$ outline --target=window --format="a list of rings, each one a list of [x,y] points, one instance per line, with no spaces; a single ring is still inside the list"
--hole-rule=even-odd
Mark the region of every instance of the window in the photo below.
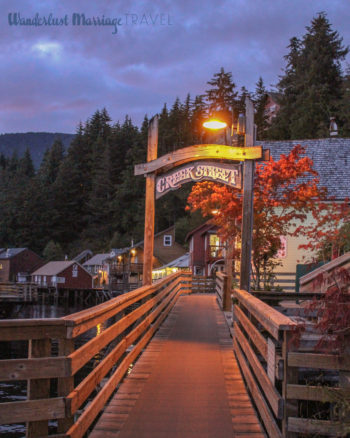
[[[194,269],[194,275],[203,275],[203,268],[198,266],[195,266]]]
[[[172,246],[172,235],[164,235],[164,239],[163,242],[164,246]]]
[[[223,250],[224,248],[220,241],[220,239],[216,234],[212,234],[209,236],[210,256],[210,257],[215,258],[219,258],[223,257]]]
[[[72,277],[78,277],[78,265],[73,265],[72,272]]]

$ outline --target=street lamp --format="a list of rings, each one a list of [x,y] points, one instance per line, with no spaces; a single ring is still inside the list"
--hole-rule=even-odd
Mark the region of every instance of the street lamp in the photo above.
[[[213,130],[219,130],[227,127],[227,125],[226,123],[216,119],[211,119],[211,120],[204,122],[203,125],[205,128]]]
[[[253,221],[253,199],[254,177],[254,171],[255,165],[254,160],[245,160],[243,166],[243,195],[242,218],[241,245],[240,282],[240,288],[250,292],[251,261],[252,247]],[[254,107],[250,98],[246,96],[245,103],[245,115],[241,114],[239,116],[237,126],[237,134],[244,134],[244,147],[249,147],[254,146],[255,142]],[[218,120],[213,120],[203,123],[203,126],[210,129],[221,129],[226,128],[227,124]],[[226,271],[229,276],[228,268]]]

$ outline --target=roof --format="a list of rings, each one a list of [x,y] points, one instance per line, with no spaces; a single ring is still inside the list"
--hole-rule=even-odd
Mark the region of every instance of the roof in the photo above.
[[[84,265],[82,266],[99,265],[103,265],[104,261],[109,258],[110,258],[110,253],[104,253],[102,254],[97,254],[82,264]]]
[[[168,267],[173,267],[184,268],[189,267],[189,263],[190,259],[189,253],[187,253],[185,254],[163,266],[159,268],[157,268],[157,270],[162,269]]]
[[[212,228],[216,228],[216,225],[211,223],[210,221],[207,221],[189,232],[186,237],[185,240],[187,241],[192,235],[201,230],[202,230],[202,232],[201,234],[205,233],[206,231]]]
[[[74,264],[78,264],[80,266],[76,261],[51,261],[32,273],[31,275],[42,275],[53,276],[58,274],[70,266]]]
[[[87,256],[91,257],[93,256],[93,252],[91,251],[92,250],[86,249],[72,259],[78,262],[82,262],[80,261],[85,258]]]
[[[127,247],[123,248],[115,248],[111,249],[111,252],[109,253],[109,257],[112,257],[117,256],[126,252],[131,249],[129,248],[131,247]]]
[[[278,160],[281,154],[288,154],[294,146],[299,144],[306,148],[306,155],[312,159],[314,163],[314,168],[319,174],[320,186],[325,186],[328,190],[329,196],[334,198],[340,200],[350,197],[350,138],[327,138],[325,139],[295,140],[273,141],[258,141],[257,143],[270,150],[271,155],[274,160]]]
[[[175,225],[173,225],[169,227],[168,228],[161,231],[155,234],[154,233],[154,237],[157,237],[165,233],[169,232],[175,228]],[[130,247],[125,249],[128,250],[135,247],[143,247],[144,243],[144,240],[142,240],[131,246]]]
[[[0,259],[8,259],[13,257],[17,255],[23,251],[27,249],[28,248],[8,248],[6,249],[0,249],[2,250],[0,253]]]

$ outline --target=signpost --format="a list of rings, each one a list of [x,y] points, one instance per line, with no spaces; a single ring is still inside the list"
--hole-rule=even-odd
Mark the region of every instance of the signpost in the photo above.
[[[146,188],[145,211],[144,247],[143,274],[143,285],[148,285],[152,284],[152,267],[154,243],[154,230],[155,208],[155,174],[148,174],[146,177]],[[147,162],[154,161],[157,157],[158,139],[158,116],[151,119],[148,132],[148,139]]]
[[[244,169],[243,182],[244,180],[243,195],[242,222],[241,243],[240,279],[240,288],[250,292],[251,257],[252,249],[253,217],[253,199],[254,177],[254,172],[255,164],[254,160],[248,160],[244,162]],[[245,147],[249,148],[254,146],[255,139],[254,130],[254,109],[252,101],[247,97],[245,101],[246,107]]]
[[[180,188],[182,184],[193,181],[198,182],[203,180],[207,180],[224,184],[239,189],[242,187],[242,174],[240,165],[236,165],[211,162],[204,162],[198,161],[178,168],[175,170],[157,176],[156,181],[156,199],[158,199],[162,196],[171,191]]]
[[[245,147],[238,147],[215,144],[202,144],[186,147],[157,158],[158,132],[158,116],[154,117],[150,123],[148,135],[148,144],[147,163],[135,165],[135,175],[144,175],[146,180],[145,230],[144,237],[143,285],[148,285],[152,283],[152,272],[155,207],[155,200],[169,192],[177,189],[187,182],[207,180],[228,185],[241,190],[243,181],[242,239],[240,288],[249,291],[250,287],[253,217],[253,193],[255,160],[269,160],[269,151],[254,145],[254,108],[251,100],[246,97],[246,118]],[[243,179],[242,176],[242,169],[241,162],[243,162]]]

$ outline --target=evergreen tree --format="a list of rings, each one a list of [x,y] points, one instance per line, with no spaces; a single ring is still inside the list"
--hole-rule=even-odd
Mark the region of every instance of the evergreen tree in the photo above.
[[[91,187],[91,142],[87,141],[87,137],[84,133],[82,125],[79,125],[76,136],[68,149],[66,157],[60,165],[57,177],[54,183],[55,199],[55,205],[52,212],[53,220],[53,231],[52,238],[61,244],[64,248],[68,243],[77,239],[84,226],[87,212],[87,203]]]
[[[257,140],[264,140],[266,136],[266,131],[268,127],[267,117],[265,113],[265,110],[268,97],[267,91],[264,84],[262,77],[261,76],[256,84],[256,88],[254,94],[253,100],[255,105],[255,116],[254,120],[257,127]]]
[[[209,114],[220,118],[225,121],[230,125],[232,121],[232,113],[235,108],[235,100],[237,96],[237,92],[235,90],[235,84],[232,79],[232,73],[224,71],[224,68],[220,68],[220,72],[214,74],[213,78],[206,83],[212,87],[206,91],[206,97],[208,105]]]
[[[337,32],[332,30],[325,13],[320,13],[311,23],[301,41],[296,38],[291,39],[290,51],[286,58],[287,66],[285,73],[277,86],[282,96],[281,101],[282,108],[273,122],[270,133],[270,137],[277,138],[293,139],[300,138],[314,138],[325,137],[329,135],[329,125],[330,117],[337,115],[342,92],[342,72],[340,63],[348,52],[348,48],[342,45],[342,40]]]
[[[52,240],[50,240],[45,247],[43,251],[43,256],[46,261],[59,261],[64,259],[64,254],[62,249],[60,245]]]
[[[193,138],[193,143],[205,143],[205,132],[203,128],[203,124],[207,117],[207,106],[205,100],[205,95],[197,95],[192,105],[191,120],[191,130]]]
[[[38,173],[40,177],[44,184],[53,184],[56,179],[58,174],[59,168],[64,158],[64,147],[62,141],[59,139],[55,140],[50,149],[46,151],[39,169]]]
[[[339,124],[339,132],[340,136],[345,137],[350,137],[350,67],[349,67],[343,81],[342,88],[342,97],[339,104],[338,115],[336,122]]]
[[[31,155],[29,149],[30,148],[26,148],[24,155],[19,161],[18,166],[18,171],[23,175],[30,178],[34,176],[35,172],[35,171]]]

